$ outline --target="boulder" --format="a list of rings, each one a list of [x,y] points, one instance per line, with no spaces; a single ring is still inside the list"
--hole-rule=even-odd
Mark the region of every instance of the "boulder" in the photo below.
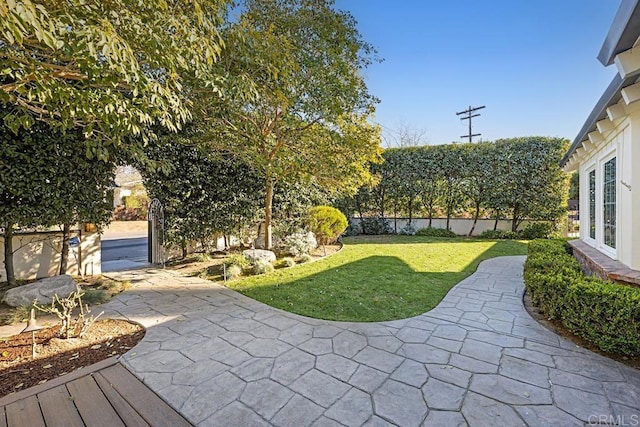
[[[6,304],[14,307],[30,305],[35,300],[40,304],[48,304],[52,301],[55,294],[62,298],[67,297],[76,290],[76,282],[70,275],[60,275],[39,280],[35,282],[8,290],[3,299]]]
[[[276,256],[274,252],[268,250],[260,249],[249,249],[244,251],[243,250],[243,255],[249,262],[254,263],[259,260],[263,260],[271,263],[276,260]]]

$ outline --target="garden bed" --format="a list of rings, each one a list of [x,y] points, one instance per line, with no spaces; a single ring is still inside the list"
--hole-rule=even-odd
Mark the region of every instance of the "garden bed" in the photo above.
[[[59,326],[49,327],[36,332],[37,354],[36,359],[32,359],[32,334],[28,332],[0,339],[0,397],[37,385],[95,363],[113,356],[124,354],[139,342],[145,334],[143,327],[123,320],[103,320],[95,323],[89,330],[83,338],[61,339],[57,337]]]

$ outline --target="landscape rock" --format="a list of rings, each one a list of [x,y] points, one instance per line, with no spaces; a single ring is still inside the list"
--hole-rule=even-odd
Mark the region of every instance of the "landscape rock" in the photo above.
[[[76,290],[76,282],[70,275],[60,275],[42,279],[35,282],[8,290],[3,298],[3,302],[12,307],[27,306],[31,304],[35,300],[40,304],[48,304],[52,301],[55,294],[62,298],[67,296]]]
[[[276,256],[274,252],[268,250],[260,249],[250,249],[243,251],[243,255],[246,259],[252,263],[262,260],[272,263],[276,260]]]

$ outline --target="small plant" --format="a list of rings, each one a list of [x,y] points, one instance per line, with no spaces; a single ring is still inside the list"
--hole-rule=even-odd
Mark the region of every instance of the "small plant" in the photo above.
[[[236,264],[233,264],[226,268],[226,278],[229,279],[233,279],[241,276],[243,272],[243,268]]]
[[[227,269],[234,265],[238,266],[242,270],[250,267],[251,265],[250,261],[245,258],[242,254],[231,254],[225,259],[224,263]]]
[[[441,228],[427,227],[428,228],[423,228],[416,231],[416,235],[420,236],[433,237],[447,237],[445,238],[458,237],[455,233],[450,230],[445,229]]]
[[[312,259],[311,255],[307,254],[304,254],[298,257],[298,263],[302,264],[310,262]]]
[[[281,262],[284,267],[292,267],[296,265],[296,263],[294,259],[290,257],[286,257],[282,259]]]
[[[299,256],[304,254],[308,254],[317,247],[317,242],[312,232],[299,231],[284,238],[283,241],[284,251],[294,256]]]
[[[211,256],[207,253],[198,253],[195,257],[197,262],[206,262],[211,261]]]
[[[12,325],[18,323],[24,322],[28,320],[30,316],[30,311],[34,306],[20,306],[12,309],[0,319],[0,325]]]
[[[100,289],[90,288],[85,291],[83,299],[85,303],[93,305],[97,304],[101,304],[107,302],[111,299],[112,295],[105,289]]]
[[[70,339],[76,330],[80,328],[77,337],[82,338],[99,317],[104,313],[102,312],[96,316],[86,317],[90,312],[88,305],[83,303],[82,298],[85,295],[78,285],[75,291],[71,293],[65,298],[60,298],[56,293],[49,307],[41,306],[34,301],[33,307],[38,310],[50,314],[54,314],[60,319],[61,327],[59,333],[62,338]],[[76,308],[79,309],[77,317],[73,319],[73,313]]]
[[[410,236],[416,235],[416,230],[411,223],[408,223],[401,229],[399,234],[404,235],[412,235]]]
[[[268,261],[262,260],[257,260],[253,267],[253,271],[255,275],[259,275],[268,273],[274,271],[274,266],[270,263]]]
[[[314,234],[319,244],[324,245],[333,243],[346,229],[348,225],[348,221],[345,215],[337,209],[330,206],[318,206],[310,209],[308,219],[309,228]]]

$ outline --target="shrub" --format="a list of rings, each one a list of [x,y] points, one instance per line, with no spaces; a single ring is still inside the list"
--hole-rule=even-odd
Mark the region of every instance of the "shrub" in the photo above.
[[[245,258],[242,254],[231,254],[225,259],[224,263],[227,269],[234,265],[238,266],[242,270],[250,267],[251,265],[250,261]]]
[[[347,236],[356,236],[360,234],[361,234],[361,228],[359,224],[350,222],[347,228],[344,233]]]
[[[404,235],[412,235],[410,236],[416,235],[416,230],[411,223],[408,223],[401,229],[399,234]]]
[[[376,235],[391,234],[392,230],[390,224],[388,220],[382,217],[378,216],[374,216],[362,219],[360,226],[361,233],[367,235]]]
[[[521,237],[517,232],[501,230],[486,230],[477,237],[484,239],[517,239]]]
[[[317,247],[317,242],[312,232],[299,231],[284,238],[283,243],[284,251],[294,256],[298,256],[309,253]]]
[[[274,267],[272,264],[265,260],[257,260],[253,267],[253,273],[257,275],[268,273],[274,271]]]
[[[241,276],[243,272],[243,271],[242,267],[236,264],[232,264],[226,268],[226,278],[229,279],[233,279]]]
[[[445,237],[449,238],[458,236],[450,230],[440,228],[426,227],[428,228],[423,228],[416,231],[416,235],[420,236],[435,237]]]
[[[304,254],[298,257],[298,261],[301,265],[302,264],[312,261],[312,257],[308,254]]]
[[[199,253],[197,254],[196,254],[195,258],[197,262],[206,262],[211,261],[212,258],[211,257],[208,253]]]
[[[29,318],[31,309],[34,308],[31,304],[30,306],[19,306],[11,309],[4,315],[0,319],[0,325],[11,325],[27,321]]]
[[[292,267],[296,265],[296,263],[294,259],[290,257],[286,257],[282,259],[281,262],[284,267]]]
[[[605,351],[635,356],[640,354],[640,288],[617,284],[592,277],[588,277],[583,274],[577,261],[571,254],[570,248],[565,241],[557,239],[551,240],[534,240],[529,244],[528,255],[524,271],[525,284],[533,302],[549,318],[556,319],[573,332]]]
[[[318,206],[310,209],[309,213],[308,222],[310,230],[313,232],[319,244],[326,245],[335,242],[338,237],[345,231],[348,225],[348,221],[345,215],[339,210],[329,206]]]
[[[557,233],[556,227],[553,223],[545,222],[540,222],[538,223],[533,223],[526,226],[519,234],[522,239],[530,240],[537,239],[546,239],[552,237]]]
[[[84,302],[92,305],[106,303],[111,299],[112,295],[105,289],[101,289],[89,288],[84,291],[84,296],[82,297]]]

